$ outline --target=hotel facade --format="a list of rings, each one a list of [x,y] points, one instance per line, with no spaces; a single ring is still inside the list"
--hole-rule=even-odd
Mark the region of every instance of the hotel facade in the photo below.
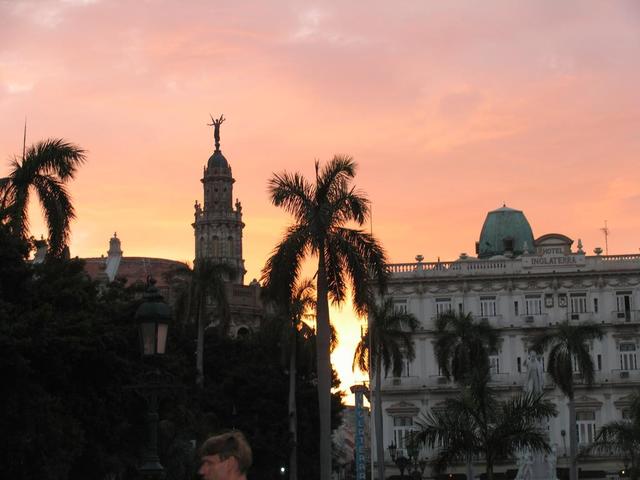
[[[577,425],[579,448],[592,443],[601,425],[624,417],[632,394],[640,388],[638,353],[640,344],[640,255],[602,255],[601,248],[588,256],[581,244],[562,234],[550,233],[534,239],[531,228],[523,212],[505,206],[488,213],[476,246],[477,258],[463,254],[454,262],[423,262],[419,255],[414,263],[390,264],[389,292],[397,309],[413,313],[421,325],[414,335],[415,359],[406,363],[402,376],[383,378],[382,394],[385,458],[389,475],[395,467],[387,448],[392,442],[403,452],[406,433],[418,428],[419,413],[440,408],[446,399],[456,394],[459,386],[441,375],[434,353],[436,316],[449,310],[472,314],[477,321],[486,322],[496,328],[500,335],[499,348],[490,355],[491,383],[503,396],[510,396],[522,391],[526,375],[526,358],[534,336],[566,320],[573,324],[593,321],[602,327],[605,336],[588,344],[596,372],[594,383],[590,389],[584,384],[579,371],[575,369]],[[560,479],[569,467],[569,424],[567,400],[546,372],[544,388],[547,397],[557,405],[558,415],[549,422],[550,443],[555,446]],[[580,478],[617,479],[625,459],[606,456],[590,456],[579,461]],[[517,470],[515,457],[495,467],[502,478],[514,478]],[[446,473],[459,479],[466,478],[467,468],[462,462]],[[472,467],[476,477],[485,471],[480,458]],[[433,459],[434,451],[424,450],[423,455]],[[430,479],[432,474],[427,466],[423,476]]]

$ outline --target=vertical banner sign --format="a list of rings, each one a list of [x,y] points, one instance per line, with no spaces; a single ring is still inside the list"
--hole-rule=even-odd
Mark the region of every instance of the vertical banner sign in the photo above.
[[[356,480],[366,480],[365,430],[365,422],[363,396],[364,388],[357,388],[355,391],[355,427],[355,454],[356,476]]]

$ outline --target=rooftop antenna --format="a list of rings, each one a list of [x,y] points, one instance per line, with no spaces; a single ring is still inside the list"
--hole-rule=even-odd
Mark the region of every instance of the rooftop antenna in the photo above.
[[[23,162],[24,162],[26,154],[26,139],[27,121],[27,117],[25,116],[24,130],[23,139],[23,156],[22,158]]]
[[[608,255],[608,238],[610,231],[608,228],[607,224],[607,220],[605,220],[604,223],[605,224],[604,228],[599,229],[604,233],[605,239],[605,255]]]

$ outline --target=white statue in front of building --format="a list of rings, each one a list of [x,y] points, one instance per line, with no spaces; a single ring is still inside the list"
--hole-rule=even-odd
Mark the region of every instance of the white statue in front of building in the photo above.
[[[544,381],[544,375],[542,363],[539,359],[535,351],[529,351],[528,357],[525,361],[525,365],[527,368],[527,378],[524,387],[524,391],[528,393],[539,394],[543,393]]]
[[[554,445],[550,454],[544,455],[540,453],[535,453],[528,449],[519,452],[517,460],[518,473],[515,480],[556,480],[556,469],[557,459]],[[544,371],[542,361],[535,351],[532,350],[528,352],[528,356],[524,363],[527,369],[526,378],[523,387],[524,392],[537,396],[542,395],[544,388]],[[545,425],[540,425],[541,428],[545,428]]]

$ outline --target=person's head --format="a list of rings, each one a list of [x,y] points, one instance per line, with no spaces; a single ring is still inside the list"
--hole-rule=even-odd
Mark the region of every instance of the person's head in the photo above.
[[[206,440],[200,448],[199,453],[202,462],[199,471],[204,480],[223,480],[239,478],[245,475],[252,463],[252,451],[244,435],[238,431],[232,431],[218,435],[213,436]]]

